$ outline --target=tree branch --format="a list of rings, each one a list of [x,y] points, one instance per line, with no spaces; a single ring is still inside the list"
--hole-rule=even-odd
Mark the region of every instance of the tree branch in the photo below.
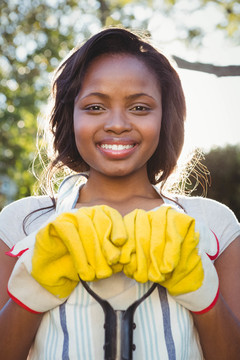
[[[203,72],[216,75],[217,77],[232,76],[240,76],[240,66],[236,65],[222,66],[218,66],[210,64],[205,63],[195,62],[195,63],[187,61],[177,56],[173,55],[172,57],[176,62],[179,68]]]
[[[106,22],[106,20],[110,13],[110,10],[105,0],[99,0],[100,6],[100,19],[102,26],[104,26]]]

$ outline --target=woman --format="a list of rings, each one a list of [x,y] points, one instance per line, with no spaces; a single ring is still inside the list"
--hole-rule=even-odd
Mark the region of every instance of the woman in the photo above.
[[[10,273],[15,274],[22,257],[18,259],[4,255],[14,245],[24,239],[25,235],[21,227],[26,217],[31,214],[25,226],[28,234],[34,239],[40,228],[49,230],[48,223],[59,214],[78,209],[83,213],[101,210],[107,211],[114,227],[116,210],[119,222],[128,228],[128,221],[130,214],[142,214],[144,220],[153,217],[167,205],[177,208],[173,223],[177,224],[179,214],[183,214],[179,227],[186,218],[187,224],[195,223],[200,233],[199,245],[194,243],[194,255],[203,245],[205,237],[202,224],[211,229],[219,240],[220,252],[213,266],[203,250],[201,256],[195,255],[206,279],[211,278],[206,291],[202,291],[200,297],[191,295],[202,288],[203,280],[193,289],[182,294],[174,293],[168,281],[175,277],[172,272],[138,308],[135,315],[134,341],[136,345],[134,359],[238,359],[240,347],[240,286],[238,281],[240,273],[240,226],[230,210],[217,202],[201,198],[167,197],[162,194],[162,188],[175,167],[182,148],[184,135],[185,101],[179,77],[167,59],[143,39],[124,29],[112,28],[103,31],[91,38],[71,55],[59,68],[53,88],[54,104],[50,121],[54,139],[55,157],[49,171],[51,175],[54,168],[65,167],[78,173],[64,181],[50,211],[43,210],[51,206],[51,197],[31,197],[15,202],[3,211],[0,218],[1,255],[1,319],[0,323],[1,347],[4,359],[25,359],[30,349],[30,359],[103,359],[104,318],[101,308],[79,283],[60,303],[42,308],[42,302],[48,295],[39,294],[40,307],[35,307],[30,285],[16,291],[16,276],[12,275],[8,284]],[[142,281],[123,265],[123,271],[113,270],[113,274],[90,284],[91,288],[101,296],[107,299],[115,309],[126,309],[128,305],[143,295],[151,287],[150,277]],[[83,184],[79,184],[83,171],[89,179]],[[184,252],[179,250],[178,254],[180,263]],[[198,281],[194,276],[190,287]],[[7,283],[11,299],[6,294]],[[220,286],[220,295],[218,296],[218,278]],[[160,184],[160,192],[154,186]],[[156,228],[150,225],[151,232]]]

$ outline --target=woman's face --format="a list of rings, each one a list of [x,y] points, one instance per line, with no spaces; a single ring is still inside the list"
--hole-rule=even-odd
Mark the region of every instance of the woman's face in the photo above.
[[[95,59],[88,68],[80,92],[75,100],[74,115],[74,128],[76,145],[81,156],[90,168],[90,172],[97,172],[112,177],[129,175],[136,172],[147,172],[147,162],[154,152],[158,144],[161,126],[162,111],[161,94],[159,87],[154,75],[143,62],[133,56],[125,54],[105,54]]]

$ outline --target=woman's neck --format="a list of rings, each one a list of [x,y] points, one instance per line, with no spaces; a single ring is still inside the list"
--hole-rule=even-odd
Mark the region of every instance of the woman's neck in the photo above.
[[[141,208],[147,211],[159,206],[163,203],[163,200],[150,183],[147,176],[143,177],[134,176],[110,178],[103,175],[93,176],[90,175],[86,184],[82,187],[76,207],[100,205],[104,204],[112,207],[118,210],[123,215],[137,208]]]

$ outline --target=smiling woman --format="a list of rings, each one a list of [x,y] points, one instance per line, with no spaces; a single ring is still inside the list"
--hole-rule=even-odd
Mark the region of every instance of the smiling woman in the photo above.
[[[141,37],[125,29],[109,28],[95,35],[67,58],[57,71],[52,94],[54,102],[49,122],[53,136],[54,157],[50,165],[48,175],[53,184],[53,172],[64,169],[75,173],[65,178],[55,196],[30,197],[14,203],[4,209],[0,216],[0,339],[1,356],[5,359],[68,359],[93,360],[140,359],[147,360],[238,359],[240,351],[240,264],[240,226],[232,212],[221,204],[210,200],[199,198],[178,197],[174,194],[163,195],[163,186],[175,168],[183,145],[185,113],[185,100],[179,76],[166,57]],[[133,320],[134,310],[144,300],[137,310]],[[129,351],[125,357],[126,343]],[[101,303],[104,313],[95,299]]]
[[[179,77],[166,58],[161,53],[154,51],[146,41],[140,45],[136,42],[134,37],[129,39],[128,49],[123,36],[119,34],[118,42],[111,41],[113,35],[108,29],[109,33],[100,46],[97,40],[98,35],[92,38],[93,44],[89,49],[86,44],[73,54],[59,69],[59,76],[55,82],[54,87],[57,92],[56,105],[53,110],[52,121],[53,131],[56,135],[54,143],[55,148],[58,152],[57,156],[53,162],[53,168],[56,163],[59,167],[59,162],[77,172],[89,170],[89,165],[84,160],[80,161],[79,153],[75,143],[75,138],[70,126],[67,130],[67,122],[71,124],[72,119],[67,117],[72,111],[71,106],[73,100],[76,105],[73,113],[82,111],[89,116],[93,114],[103,116],[107,111],[105,104],[109,99],[109,93],[103,93],[101,89],[92,83],[88,85],[88,91],[81,95],[81,104],[78,103],[79,97],[79,91],[82,92],[81,86],[84,79],[88,77],[93,62],[104,54],[109,54],[109,64],[117,56],[128,55],[129,61],[124,60],[124,64],[128,63],[128,71],[132,71],[138,79],[138,89],[136,94],[130,92],[124,95],[128,106],[128,113],[152,116],[156,109],[149,110],[153,107],[149,96],[146,103],[146,95],[141,87],[141,83],[145,86],[149,76],[152,80],[152,84],[164,99],[162,119],[162,126],[160,134],[161,139],[156,150],[147,165],[149,178],[152,183],[165,181],[174,168],[183,144],[185,108],[184,98]],[[120,61],[113,67],[111,64],[112,72],[110,75],[106,65],[104,70],[109,79],[113,75],[111,87],[107,91],[112,91],[111,98],[115,94],[114,83],[116,88],[122,74],[116,66],[121,66]],[[132,74],[128,73],[124,81],[125,88],[130,86]],[[141,101],[139,105],[136,101],[136,95]],[[152,98],[152,103],[155,99],[155,106],[157,98]],[[65,141],[71,137],[70,143]],[[70,147],[66,153],[66,146]],[[138,74],[134,67],[137,66]],[[143,72],[143,76],[138,75]],[[164,156],[159,155],[164,152]]]

